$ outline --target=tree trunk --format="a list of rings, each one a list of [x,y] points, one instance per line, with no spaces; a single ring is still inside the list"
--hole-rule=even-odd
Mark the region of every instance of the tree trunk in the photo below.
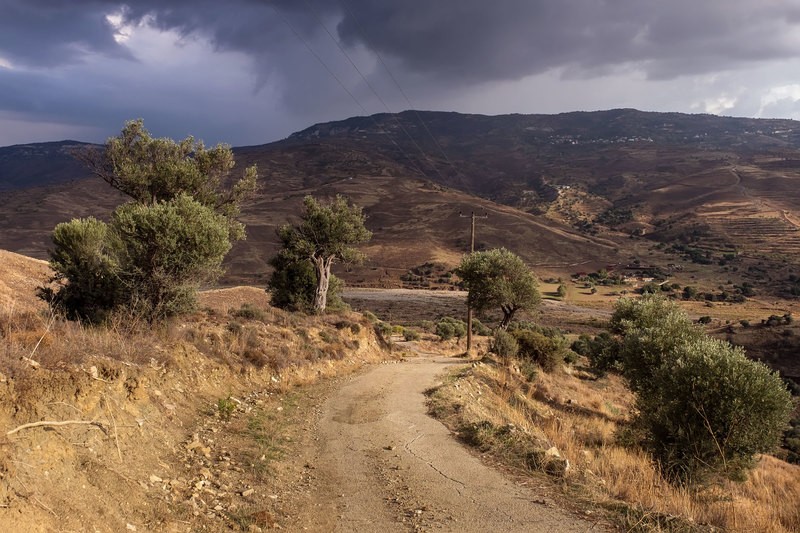
[[[324,312],[327,305],[327,295],[329,286],[331,265],[333,257],[329,258],[314,258],[313,261],[317,278],[317,286],[314,298],[314,309],[315,313],[320,314]]]
[[[498,327],[502,330],[506,330],[511,322],[517,309],[509,306],[500,306],[503,313],[503,318],[501,322]]]

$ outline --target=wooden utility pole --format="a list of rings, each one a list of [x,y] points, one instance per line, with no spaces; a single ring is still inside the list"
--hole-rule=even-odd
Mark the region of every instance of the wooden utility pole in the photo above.
[[[485,212],[483,215],[476,215],[474,211],[469,215],[465,215],[461,212],[459,212],[459,216],[463,218],[471,218],[470,249],[470,253],[474,253],[475,249],[475,222],[476,218],[488,218],[488,216]],[[472,332],[473,312],[468,299],[467,304],[467,340],[466,353],[469,357],[472,347]]]

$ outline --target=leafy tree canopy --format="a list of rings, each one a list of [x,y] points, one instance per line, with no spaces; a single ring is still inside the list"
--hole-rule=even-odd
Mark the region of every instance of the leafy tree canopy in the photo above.
[[[504,315],[500,325],[500,329],[505,329],[511,321],[518,310],[531,310],[539,304],[541,299],[536,278],[519,256],[504,248],[472,253],[464,257],[455,272],[462,280],[468,291],[468,302],[479,313],[499,308]]]
[[[58,291],[43,289],[41,296],[64,310],[69,317],[98,322],[114,309],[124,307],[142,314],[151,321],[192,310],[199,283],[212,281],[222,273],[221,264],[233,241],[244,238],[244,226],[233,218],[239,213],[241,202],[256,190],[256,167],[249,167],[242,178],[230,187],[226,187],[234,162],[231,149],[223,144],[209,150],[191,137],[179,142],[152,138],[139,119],[127,123],[119,136],[109,139],[104,149],[84,152],[81,157],[94,173],[134,200],[115,209],[110,224],[91,219],[76,220],[56,226],[53,236],[55,247],[51,254],[51,264],[55,272],[55,280],[63,282]]]
[[[198,202],[229,218],[231,222],[232,237],[236,240],[243,238],[243,226],[232,222],[239,213],[241,203],[256,191],[257,169],[255,165],[247,168],[242,178],[229,187],[230,175],[236,163],[230,146],[221,144],[207,150],[201,141],[197,141],[191,136],[177,142],[168,138],[153,138],[145,128],[142,119],[127,122],[120,135],[108,139],[103,149],[89,149],[78,156],[86,163],[94,174],[137,202],[148,205],[171,200],[182,194],[189,194]]]
[[[748,359],[741,348],[708,336],[690,320],[684,311],[661,295],[647,295],[638,300],[620,299],[611,320],[612,331],[619,335],[618,344],[623,374],[636,394],[637,417],[636,426],[644,430],[643,442],[652,452],[668,475],[681,481],[694,480],[716,473],[740,480],[744,471],[752,466],[755,454],[769,451],[775,447],[792,409],[791,396],[779,376],[763,364]]]
[[[364,256],[355,246],[368,241],[373,234],[365,228],[365,215],[360,207],[349,204],[346,198],[338,195],[330,204],[322,204],[310,195],[304,198],[304,209],[300,224],[296,225],[287,224],[279,228],[278,234],[283,244],[281,254],[284,262],[310,261],[316,275],[316,285],[313,303],[314,310],[319,313],[323,312],[327,305],[327,296],[331,275],[331,267],[334,261],[353,263],[362,261]]]

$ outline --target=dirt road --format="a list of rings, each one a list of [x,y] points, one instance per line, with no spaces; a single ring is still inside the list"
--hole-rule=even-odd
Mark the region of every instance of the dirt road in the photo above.
[[[381,365],[354,379],[331,393],[318,412],[314,444],[303,458],[308,475],[308,487],[292,530],[359,532],[424,531],[584,532],[592,529],[593,525],[546,504],[543,496],[517,484],[483,463],[454,438],[443,425],[426,414],[424,391],[433,386],[444,372],[465,362],[458,359],[421,355],[403,362]]]

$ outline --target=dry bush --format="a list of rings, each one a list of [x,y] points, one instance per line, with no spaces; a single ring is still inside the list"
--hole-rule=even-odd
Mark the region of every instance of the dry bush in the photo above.
[[[638,448],[621,444],[633,410],[633,396],[616,375],[596,380],[579,379],[565,371],[541,375],[531,384],[512,366],[489,363],[476,366],[464,374],[452,379],[432,394],[432,411],[453,426],[469,441],[509,464],[523,470],[548,470],[529,458],[554,445],[570,465],[565,477],[572,493],[612,511],[618,522],[630,531],[685,531],[704,530],[711,526],[737,532],[761,531],[778,533],[800,530],[800,467],[763,455],[756,469],[751,472],[744,483],[723,481],[691,489],[679,487],[667,482],[649,456]]]
[[[136,364],[147,363],[154,358],[162,361],[165,357],[164,351],[157,348],[159,339],[135,317],[119,315],[111,318],[106,326],[89,326],[44,312],[40,313],[28,313],[2,317],[2,342],[0,353],[6,372],[20,368],[15,362],[33,360],[44,368],[61,368],[72,365],[81,365],[90,360],[105,358]]]

